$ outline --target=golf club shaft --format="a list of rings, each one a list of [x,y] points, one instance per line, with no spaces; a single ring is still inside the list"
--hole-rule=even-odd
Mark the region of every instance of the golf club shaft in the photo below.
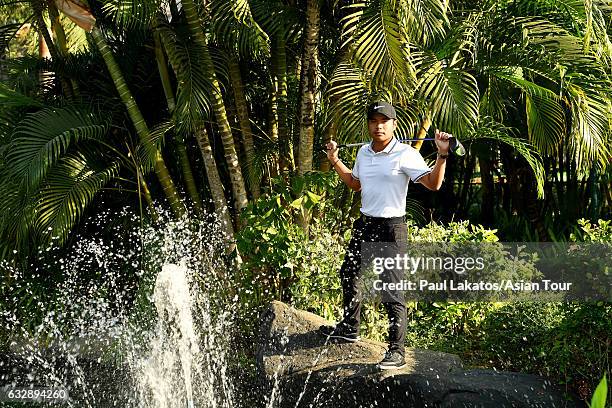
[[[353,147],[361,146],[371,143],[369,142],[359,142],[361,143],[341,144],[337,145],[338,148]],[[436,139],[434,138],[428,138],[418,139],[414,138],[412,139],[401,139],[397,141],[402,142],[423,141],[431,141]]]

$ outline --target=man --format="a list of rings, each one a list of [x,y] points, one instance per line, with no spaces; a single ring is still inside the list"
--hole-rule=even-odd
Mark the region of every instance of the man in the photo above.
[[[449,140],[450,134],[436,131],[435,140],[438,151],[436,162],[433,168],[429,168],[420,153],[410,146],[399,142],[394,136],[397,120],[395,109],[390,103],[379,101],[370,105],[367,110],[368,126],[371,143],[360,148],[353,169],[349,169],[338,157],[337,143],[333,141],[327,144],[327,155],[334,169],[348,187],[355,191],[361,191],[362,198],[361,215],[353,224],[353,235],[346,252],[340,272],[343,294],[343,319],[335,326],[321,326],[320,332],[332,338],[353,342],[358,340],[361,298],[358,288],[361,264],[361,244],[365,242],[391,242],[399,250],[407,244],[407,227],[405,218],[406,196],[410,180],[421,183],[430,190],[439,190],[444,178],[446,160],[450,145]],[[382,298],[389,320],[388,349],[383,359],[377,366],[381,369],[397,369],[405,366],[404,347],[406,324],[406,311],[403,293],[399,292]],[[396,271],[386,275],[386,279],[396,283],[402,277]]]

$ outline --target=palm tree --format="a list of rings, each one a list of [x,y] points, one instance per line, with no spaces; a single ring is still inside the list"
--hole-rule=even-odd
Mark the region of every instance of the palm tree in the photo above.
[[[272,142],[276,144],[278,152],[278,163],[274,163],[272,174],[276,174],[279,170],[293,172],[296,168],[296,158],[294,157],[293,136],[289,126],[289,114],[295,107],[290,105],[288,83],[291,73],[292,64],[289,54],[293,52],[292,47],[298,42],[303,24],[300,11],[297,2],[293,1],[281,0],[270,1],[266,0],[251,0],[252,12],[256,21],[266,32],[270,40],[270,58],[268,66],[268,71],[270,76],[269,119],[269,136]]]
[[[201,215],[204,211],[191,166],[183,138],[178,134],[176,138],[176,146],[186,187],[192,202],[197,213]],[[159,32],[154,32],[155,54],[162,85],[167,102],[168,111],[171,115],[174,111],[176,104],[175,100],[165,55],[162,46]]]
[[[120,96],[132,120],[134,126],[143,144],[151,144],[149,129],[137,105],[109,48],[99,28],[94,27],[92,31],[92,35],[100,52],[102,55]],[[160,151],[151,146],[150,150],[156,150],[154,158],[154,166],[155,172],[166,196],[176,216],[181,217],[185,212],[184,205],[177,191]]]
[[[319,81],[318,76],[318,49],[320,17],[320,7],[319,0],[307,0],[306,14],[307,18],[306,27],[304,33],[304,48],[301,68],[302,92],[300,104],[300,124],[297,169],[298,175],[303,175],[307,172],[312,170],[315,120],[315,100]]]
[[[236,211],[239,211],[246,207],[248,202],[243,178],[235,147],[233,138],[220,86],[215,73],[213,62],[208,49],[208,45],[201,26],[199,16],[193,0],[183,0],[182,4],[189,31],[198,47],[201,49],[201,63],[208,80],[211,86],[211,104],[221,136],[225,154],[226,163],[228,167]]]
[[[143,145],[148,146],[149,150],[154,152],[154,170],[165,194],[175,215],[181,217],[185,212],[185,207],[177,191],[160,151],[151,145],[149,129],[135,100],[126,83],[122,73],[112,53],[100,28],[95,25],[95,19],[91,12],[84,3],[74,0],[64,0],[56,3],[61,10],[78,25],[87,30],[91,30],[91,34],[98,49],[103,58],[120,97],[124,104]]]
[[[121,183],[115,187],[127,192],[137,188],[148,190],[145,184],[126,180],[121,175],[122,171],[138,172],[139,167],[132,165],[132,160],[107,143],[110,126],[110,121],[98,112],[76,107],[53,108],[44,106],[41,102],[3,88],[1,94],[11,96],[12,102],[0,104],[1,110],[19,116],[19,108],[38,109],[27,114],[13,131],[2,152],[0,190],[5,198],[0,206],[2,243],[15,250],[27,253],[29,246],[38,243],[48,243],[56,236],[63,243],[73,227],[95,195],[104,190],[115,188],[106,186],[112,182]]]
[[[238,1],[216,0],[211,3],[212,32],[214,36],[214,41],[222,51],[226,63],[241,133],[246,164],[248,186],[255,201],[260,195],[260,173],[256,167],[256,159],[251,120],[241,70],[241,61],[247,65],[249,61],[262,60],[270,56],[270,46],[268,37],[254,20],[248,2],[244,0]]]
[[[172,116],[172,121],[162,124],[157,128],[164,133],[172,130],[177,138],[177,146],[188,191],[194,203],[200,201],[182,137],[194,136],[200,149],[215,211],[221,222],[221,226],[229,244],[233,238],[234,231],[223,188],[204,122],[206,114],[211,110],[208,94],[212,87],[207,73],[200,62],[204,51],[198,43],[190,42],[173,30],[161,7],[161,2],[156,0],[145,2],[131,2],[123,3],[121,8],[113,8],[114,19],[119,23],[135,24],[148,28],[152,28],[159,73],[166,98],[169,112]],[[169,62],[177,79],[176,99],[175,99],[170,76],[167,69],[164,50],[167,54]],[[176,10],[172,16],[178,15]]]

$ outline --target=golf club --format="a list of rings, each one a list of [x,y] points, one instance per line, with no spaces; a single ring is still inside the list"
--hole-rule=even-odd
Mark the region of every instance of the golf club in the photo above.
[[[458,156],[464,156],[466,152],[464,146],[458,141],[456,137],[452,136],[449,137],[450,149],[449,147],[450,152]],[[361,143],[342,144],[338,144],[337,147],[339,148],[354,147],[361,146],[371,143],[369,142],[359,142]],[[432,141],[436,138],[428,137],[429,138],[418,139],[414,138],[410,139],[400,139],[399,142],[425,141]]]

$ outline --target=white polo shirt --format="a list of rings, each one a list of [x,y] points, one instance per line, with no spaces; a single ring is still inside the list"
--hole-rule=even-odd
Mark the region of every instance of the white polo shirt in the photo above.
[[[432,171],[418,151],[409,145],[401,143],[394,137],[383,151],[377,152],[372,151],[371,143],[363,146],[358,151],[351,176],[360,181],[362,200],[361,212],[367,216],[387,218],[405,216],[406,200],[410,179],[415,182],[421,177]]]

